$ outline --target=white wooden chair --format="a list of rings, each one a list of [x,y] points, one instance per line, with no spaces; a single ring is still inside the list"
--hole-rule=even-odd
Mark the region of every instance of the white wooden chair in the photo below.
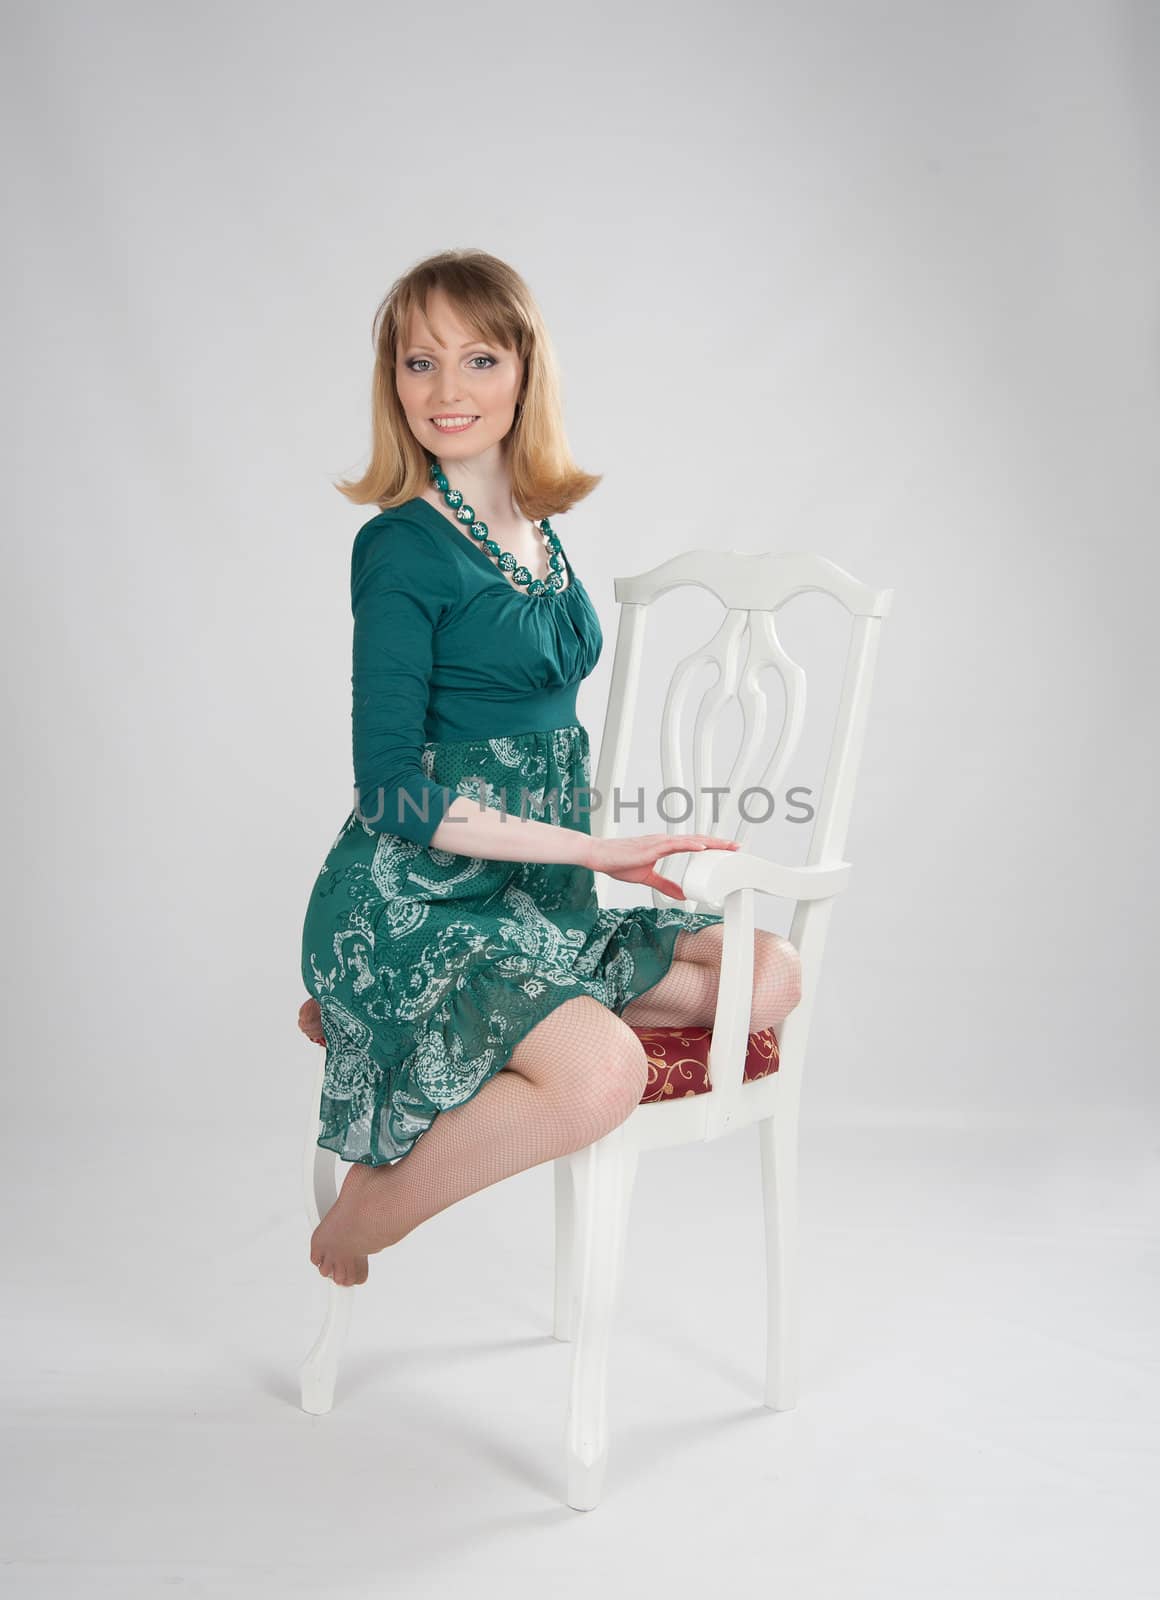
[[[567,1504],[578,1510],[594,1509],[600,1498],[608,1453],[607,1366],[633,1185],[641,1150],[713,1139],[757,1122],[760,1140],[766,1244],[767,1346],[763,1403],[776,1411],[794,1408],[798,1390],[797,1153],[801,1076],[833,897],[847,886],[851,865],[842,859],[869,707],[880,620],[888,614],[893,591],[870,589],[827,559],[806,553],[760,554],[698,550],[682,554],[641,575],[614,579],[621,610],[595,789],[601,801],[622,790],[631,743],[649,606],[677,586],[694,585],[713,593],[726,609],[715,635],[680,661],[669,683],[660,726],[662,783],[690,792],[696,803],[688,818],[666,831],[709,833],[742,841],[752,822],[743,815],[742,797],[749,788],[777,793],[802,738],[806,687],[804,670],[786,654],[774,628],[777,610],[802,591],[819,591],[841,602],[853,619],[838,711],[805,866],[789,867],[742,850],[689,853],[682,882],[686,909],[721,912],[725,926],[721,974],[704,1092],[642,1104],[610,1134],[554,1163],[556,1241],[553,1334],[574,1343],[566,1424]],[[795,902],[789,937],[802,959],[802,998],[777,1033],[778,1069],[759,1078],[745,1077],[752,989],[755,891]],[[329,1283],[326,1321],[300,1372],[302,1407],[313,1414],[329,1411],[354,1289]],[[324,1063],[318,1067],[307,1132],[305,1174],[307,1212],[312,1231],[337,1196],[337,1157],[316,1145]],[[730,772],[712,770],[713,727],[725,707],[735,699],[743,716],[743,734]],[[784,685],[785,713],[780,736],[762,764],[768,705],[759,677],[767,665],[776,668]],[[717,678],[691,707],[691,676],[703,663],[717,663]],[[593,835],[615,833],[610,803],[593,810]],[[685,720],[693,708],[691,771],[683,768]],[[713,821],[711,788],[728,786]],[[672,877],[675,857],[665,857],[663,868]],[[608,880],[596,877],[601,904]],[[654,889],[656,906],[672,903]]]

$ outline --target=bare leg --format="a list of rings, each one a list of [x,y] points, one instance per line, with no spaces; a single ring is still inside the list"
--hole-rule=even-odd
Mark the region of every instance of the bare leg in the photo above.
[[[641,1041],[614,1012],[590,996],[578,996],[559,1005],[518,1044],[509,1063],[463,1105],[440,1112],[405,1157],[388,1166],[352,1165],[334,1205],[311,1237],[311,1262],[341,1284],[362,1283],[368,1275],[367,1256],[399,1241],[423,1221],[457,1201],[512,1174],[586,1146],[620,1124],[639,1103],[647,1082],[647,1059]]]

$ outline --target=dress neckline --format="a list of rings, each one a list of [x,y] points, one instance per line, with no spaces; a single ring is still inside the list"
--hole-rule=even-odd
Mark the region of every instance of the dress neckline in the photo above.
[[[487,552],[482,549],[461,527],[441,512],[425,496],[419,495],[397,508],[403,510],[412,505],[420,505],[449,534],[468,547],[477,559],[483,561],[495,577],[507,588],[527,601],[535,599],[526,590],[513,583]],[[566,551],[562,550],[568,574],[568,582],[564,589],[557,591],[552,600],[558,601],[577,587],[577,580]]]

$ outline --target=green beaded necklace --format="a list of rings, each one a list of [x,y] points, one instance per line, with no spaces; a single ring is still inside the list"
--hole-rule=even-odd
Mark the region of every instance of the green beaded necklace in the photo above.
[[[550,572],[546,580],[534,579],[527,567],[519,564],[514,554],[503,550],[495,540],[489,538],[487,523],[477,519],[473,507],[464,503],[462,492],[450,488],[437,458],[430,465],[429,472],[431,480],[441,492],[445,503],[454,511],[456,519],[466,525],[468,534],[493,558],[500,569],[510,574],[516,584],[526,588],[530,598],[553,598],[566,586],[563,571],[565,563],[559,538],[551,528],[548,517],[543,518],[538,525],[548,547]]]

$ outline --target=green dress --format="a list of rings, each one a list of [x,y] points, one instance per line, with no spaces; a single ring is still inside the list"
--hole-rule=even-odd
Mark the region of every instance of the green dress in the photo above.
[[[355,535],[351,561],[354,806],[325,858],[309,897],[302,934],[302,978],[320,1004],[326,1051],[318,1144],[349,1162],[379,1165],[404,1157],[439,1112],[470,1100],[509,1060],[518,1042],[558,1005],[581,994],[594,997],[618,1014],[668,972],[678,934],[722,921],[719,915],[653,907],[601,909],[592,870],[567,864],[495,861],[437,849],[430,842],[447,808],[460,793],[521,816],[590,834],[586,789],[593,782],[588,734],[576,718],[577,687],[596,665],[604,640],[592,602],[565,556],[568,584],[553,597],[534,598],[513,585],[488,554],[423,496],[372,517]]]

